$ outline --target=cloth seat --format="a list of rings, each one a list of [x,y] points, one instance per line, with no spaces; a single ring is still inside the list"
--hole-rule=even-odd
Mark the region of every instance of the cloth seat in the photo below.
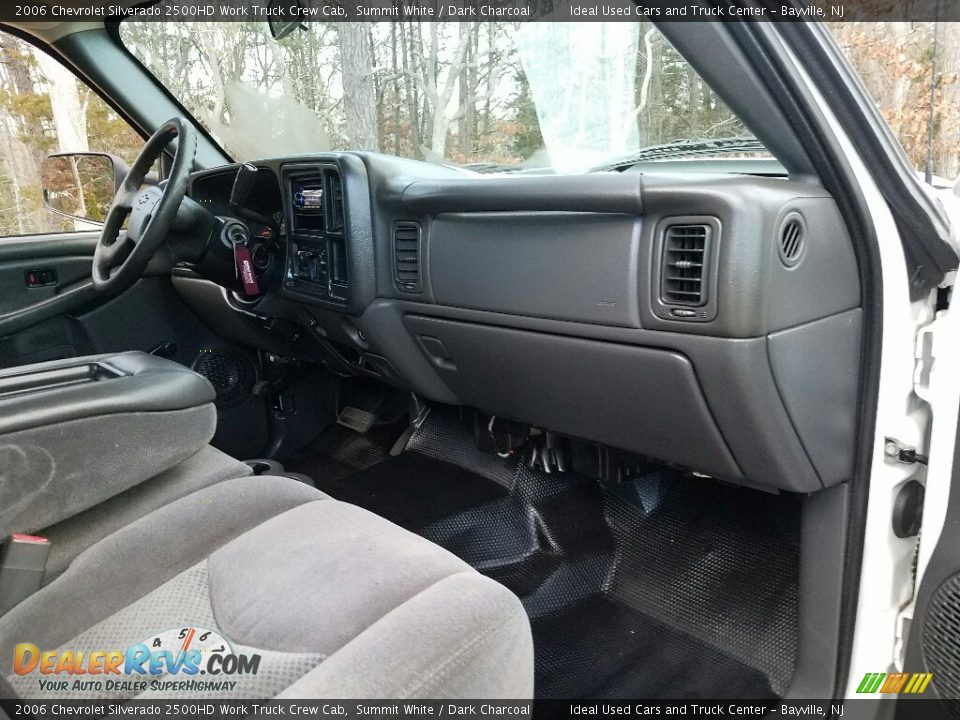
[[[37,534],[50,539],[52,547],[45,569],[43,584],[49,583],[63,572],[77,555],[98,541],[143,516],[181,497],[224,480],[252,475],[253,471],[250,466],[231,457],[207,444],[197,453],[169,469],[57,524],[39,530]]]
[[[288,478],[253,476],[221,481],[165,505],[103,538],[78,555],[62,574],[0,619],[0,657],[13,658],[17,644],[29,643],[41,651],[112,651],[177,637],[177,629],[194,628],[224,636],[235,654],[260,655],[257,673],[231,676],[232,688],[212,683],[187,693],[125,684],[111,690],[83,691],[72,689],[73,675],[16,674],[6,661],[6,693],[26,698],[299,698],[530,698],[533,690],[532,643],[528,619],[517,597],[434,544],[360,508],[331,499],[315,489]],[[64,690],[40,692],[38,679],[69,679]],[[207,682],[211,675],[159,675],[159,679]],[[150,681],[151,677],[111,675],[101,679]]]

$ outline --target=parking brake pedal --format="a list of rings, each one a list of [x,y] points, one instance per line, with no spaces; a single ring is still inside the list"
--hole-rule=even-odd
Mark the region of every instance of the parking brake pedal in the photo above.
[[[347,406],[342,409],[337,419],[338,424],[344,426],[362,434],[367,433],[376,421],[376,416],[372,413],[353,407]]]

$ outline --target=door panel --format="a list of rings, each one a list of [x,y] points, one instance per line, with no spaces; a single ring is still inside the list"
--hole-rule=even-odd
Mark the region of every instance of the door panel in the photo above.
[[[58,323],[52,322],[37,334],[32,329],[67,313],[76,311],[102,300],[97,298],[90,282],[91,265],[99,231],[80,232],[8,237],[0,239],[0,353],[0,367],[39,361],[32,358],[33,351],[42,351],[66,342],[65,329],[55,330]],[[21,332],[27,332],[39,345],[22,338],[11,344],[11,337]],[[56,359],[41,352],[39,358]]]
[[[61,257],[59,258],[41,258],[11,262],[0,265],[0,287],[5,288],[0,298],[0,316],[52,298],[58,294],[61,289],[90,279],[90,258],[78,257]]]
[[[92,288],[88,289],[92,259],[99,231],[7,237],[0,239],[0,332],[0,366],[5,367],[27,364],[77,355],[84,343],[78,327],[63,314],[95,300]],[[48,277],[35,277],[37,287],[29,287],[28,272],[50,272]]]
[[[79,332],[80,328],[66,317],[61,316],[46,320],[14,334],[0,339],[0,367],[12,367],[82,355],[85,341]]]
[[[151,351],[162,345],[168,345],[167,357],[191,366],[201,350],[217,344],[217,338],[187,307],[172,288],[169,277],[144,278],[119,296],[102,295],[93,290],[90,281],[92,259],[99,231],[5,238],[0,240],[0,361],[0,366],[7,367],[86,354],[132,350]],[[28,287],[28,272],[53,271],[57,280],[37,287]]]
[[[218,337],[183,301],[167,276],[143,278],[118,297],[102,296],[92,289],[89,279],[98,232],[0,239],[0,368],[92,354],[137,350],[149,352],[162,348],[163,356],[193,368],[201,358],[231,358],[247,370],[243,392],[225,402],[218,401],[218,430],[212,444],[233,455],[246,458],[258,455],[268,440],[267,409],[263,397],[249,392],[260,374],[257,356]],[[57,284],[28,289],[24,273],[52,268],[57,274]]]

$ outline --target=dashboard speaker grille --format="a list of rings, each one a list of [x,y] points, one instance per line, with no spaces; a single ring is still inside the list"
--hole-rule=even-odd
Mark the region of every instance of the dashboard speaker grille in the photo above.
[[[806,228],[800,215],[795,213],[788,216],[781,226],[778,239],[778,250],[781,261],[786,267],[793,267],[801,260],[805,244]]]
[[[664,303],[671,305],[698,306],[706,303],[706,291],[704,284],[707,250],[711,230],[710,226],[703,224],[672,225],[666,228],[663,240],[663,255],[661,273],[661,298]]]
[[[420,242],[421,234],[420,227],[417,223],[408,221],[400,221],[394,227],[394,257],[395,279],[398,289],[404,292],[420,292],[422,288],[421,277],[420,252]]]
[[[194,363],[193,370],[208,379],[216,390],[216,405],[223,407],[238,404],[248,397],[255,382],[255,372],[249,360],[240,354],[232,351],[220,349],[209,349],[201,352]]]

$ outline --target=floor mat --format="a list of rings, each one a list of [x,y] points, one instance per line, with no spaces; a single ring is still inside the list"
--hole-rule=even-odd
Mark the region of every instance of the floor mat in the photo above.
[[[317,480],[318,488],[341,500],[361,506],[408,529],[418,530],[440,519],[498,499],[507,495],[507,490],[501,486],[454,465],[413,452],[394,457],[338,481]]]
[[[533,625],[537,698],[774,698],[785,691],[792,676],[796,651],[800,503],[795,496],[776,496],[690,476],[652,464],[649,471],[626,483],[603,483],[569,473],[546,473],[516,461],[476,451],[471,427],[452,409],[435,409],[411,437],[403,454],[372,463],[347,475],[314,476],[321,488],[335,497],[361,505],[423,535],[510,588],[520,597]],[[341,439],[313,457],[344,458],[355,439]],[[368,447],[361,457],[367,461],[377,453]]]
[[[774,698],[773,693],[763,675],[755,669],[734,661],[721,652],[606,596],[594,595],[576,604],[534,620],[532,626],[537,652],[537,696],[547,698],[700,699]]]
[[[375,426],[365,435],[340,425],[333,425],[312,443],[284,460],[285,468],[290,471],[308,474],[323,490],[323,485],[338,481],[367,468],[373,467],[390,459],[389,450],[404,428],[401,424]]]

